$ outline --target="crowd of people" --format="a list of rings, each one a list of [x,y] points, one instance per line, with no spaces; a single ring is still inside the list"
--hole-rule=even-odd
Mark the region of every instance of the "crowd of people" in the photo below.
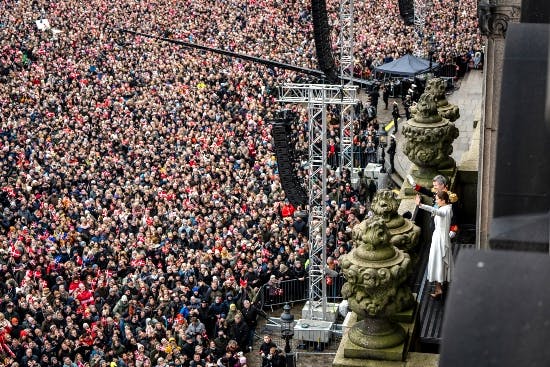
[[[274,92],[277,84],[300,79],[299,74],[121,32],[125,28],[311,68],[316,68],[310,9],[308,2],[251,0],[149,1],[120,2],[63,0],[8,0],[0,3],[0,165],[2,172],[0,179],[0,366],[245,366],[257,318],[254,309],[255,296],[271,278],[306,279],[309,249],[307,223],[293,213],[308,208],[292,207],[282,190],[272,145],[270,120],[279,108]],[[403,54],[411,47],[413,32],[399,19],[396,1],[356,3],[357,61],[366,71],[387,56]],[[353,189],[348,172],[338,176],[332,171],[326,201],[330,219],[327,238],[331,267],[351,248],[350,228],[366,216],[372,189]],[[460,52],[477,47],[480,41],[475,29],[475,1],[462,1],[454,39],[446,39],[450,29],[438,28],[443,53],[453,48]],[[293,131],[298,151],[307,151],[307,109],[290,105],[299,114]],[[374,140],[375,118],[358,112],[357,135]],[[331,126],[332,149],[337,153],[338,113],[334,111]],[[337,1],[328,1],[333,25],[338,26]],[[452,12],[453,1],[436,1],[442,13]],[[48,19],[48,27],[37,28],[36,20]],[[306,176],[307,164],[300,164],[301,176]],[[449,26],[433,20],[431,27]]]

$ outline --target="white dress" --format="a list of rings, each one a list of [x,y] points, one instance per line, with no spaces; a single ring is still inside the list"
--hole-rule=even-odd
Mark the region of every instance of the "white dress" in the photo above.
[[[451,243],[449,233],[452,215],[452,205],[449,204],[439,208],[421,204],[420,208],[430,212],[434,215],[435,228],[432,236],[427,269],[427,279],[431,282],[438,282],[442,283],[451,280],[452,268],[452,256]]]

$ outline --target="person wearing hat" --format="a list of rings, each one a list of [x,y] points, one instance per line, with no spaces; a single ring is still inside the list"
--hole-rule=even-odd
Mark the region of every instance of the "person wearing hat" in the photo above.
[[[411,119],[412,115],[411,114],[411,108],[413,104],[413,102],[411,97],[412,96],[408,94],[403,102],[403,105],[405,113],[405,117],[407,120]]]
[[[192,288],[193,296],[194,296],[199,299],[201,298],[200,289],[200,287],[199,286],[195,286]]]
[[[394,101],[393,104],[392,111],[392,115],[394,124],[394,128],[393,132],[396,133],[398,130],[398,121],[400,117],[399,107],[398,106],[397,102]]]
[[[391,172],[394,173],[395,171],[394,163],[394,159],[396,152],[397,145],[396,142],[395,135],[391,134],[390,137],[390,142],[389,146],[387,150],[389,157]]]
[[[225,323],[225,327],[228,329],[230,329],[234,323],[235,319],[235,316],[237,313],[238,312],[236,304],[233,303],[229,305],[229,310],[226,316]]]
[[[206,299],[201,299],[200,304],[200,306],[197,311],[198,311],[197,317],[202,321],[206,329],[207,336],[212,339],[214,336],[215,319],[209,316],[209,307],[208,303]]]
[[[388,105],[389,99],[391,92],[390,84],[386,83],[382,85],[382,95],[385,108],[383,109],[388,110]]]
[[[178,353],[181,349],[178,345],[175,338],[174,337],[170,337],[167,341],[164,337],[162,340],[162,343],[164,351],[168,354],[171,354]]]
[[[239,294],[238,293],[237,297],[235,296],[233,291],[231,290],[230,290],[225,294],[225,298],[224,303],[229,311],[229,307],[233,304],[237,304],[239,300],[238,298]]]
[[[129,302],[127,294],[123,294],[119,301],[118,301],[113,309],[114,314],[119,313],[117,314],[123,315],[127,314],[129,307]]]
[[[4,312],[5,319],[9,321],[11,321],[13,317],[18,318],[20,317],[20,316],[18,312],[16,310],[15,306],[13,302],[9,301],[6,306],[6,308]]]
[[[20,325],[19,320],[17,317],[13,317],[9,320],[11,321],[11,325],[10,336],[13,338],[19,338],[20,336],[21,331],[23,331],[24,330],[22,326]]]
[[[292,218],[296,209],[288,199],[285,199],[283,204],[281,208],[281,216],[284,218]]]
[[[180,352],[186,356],[188,360],[191,360],[194,354],[195,350],[196,341],[194,336],[192,334],[186,333],[185,336],[185,342],[182,347]]]
[[[52,285],[52,290],[54,291],[60,288],[58,287],[61,285],[67,286],[66,285],[64,278],[61,276],[57,276],[55,279],[55,284]]]

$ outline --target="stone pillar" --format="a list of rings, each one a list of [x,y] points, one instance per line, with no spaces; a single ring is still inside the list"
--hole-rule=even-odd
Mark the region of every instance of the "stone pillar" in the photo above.
[[[411,173],[419,185],[430,187],[434,177],[439,174],[443,174],[447,177],[455,176],[456,170],[456,163],[451,156],[453,147],[452,143],[458,137],[459,132],[455,125],[447,119],[442,117],[438,111],[438,104],[435,96],[429,89],[421,95],[416,107],[410,110],[414,116],[403,124],[402,134],[406,139],[403,149],[403,153],[415,164]]]
[[[406,342],[407,333],[402,325],[390,318],[403,309],[405,304],[410,303],[411,294],[406,284],[406,280],[410,270],[411,263],[408,255],[390,244],[390,235],[383,218],[370,218],[355,226],[352,232],[353,243],[354,247],[350,253],[343,256],[341,260],[342,269],[347,282],[342,287],[342,296],[348,300],[350,309],[357,315],[357,322],[348,330],[349,343],[344,342],[344,357],[349,358],[360,358],[377,359],[398,361],[403,359],[406,354]]]
[[[409,254],[414,267],[416,264],[418,253],[418,244],[421,230],[412,220],[403,218],[398,212],[400,201],[392,190],[386,189],[378,191],[374,197],[371,208],[374,213],[374,218],[381,218],[385,223],[390,235],[390,244]]]
[[[481,141],[479,165],[478,195],[476,233],[477,248],[488,249],[489,226],[493,211],[495,166],[496,151],[498,128],[498,113],[500,106],[501,84],[504,50],[504,41],[509,22],[519,22],[521,11],[521,0],[481,0],[478,6],[479,23],[482,34],[487,37],[485,49],[483,95],[481,126]]]

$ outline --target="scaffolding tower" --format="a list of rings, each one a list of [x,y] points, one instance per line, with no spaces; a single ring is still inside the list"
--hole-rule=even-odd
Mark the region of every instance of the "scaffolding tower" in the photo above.
[[[326,284],[325,280],[326,272],[326,239],[327,217],[325,198],[327,190],[327,105],[339,105],[341,109],[350,108],[357,104],[357,86],[349,85],[342,86],[336,85],[312,84],[290,84],[280,86],[278,102],[287,103],[306,103],[308,110],[309,153],[309,180],[308,184],[309,202],[309,242],[310,246],[309,261],[309,319],[324,319],[327,311]],[[313,312],[320,307],[322,315]]]
[[[353,0],[341,0],[340,5],[340,32],[339,36],[340,52],[340,73],[341,85],[353,85],[354,59],[354,4]],[[351,173],[353,169],[353,139],[354,105],[340,105],[340,163],[339,161],[340,176],[344,170],[349,170]]]

